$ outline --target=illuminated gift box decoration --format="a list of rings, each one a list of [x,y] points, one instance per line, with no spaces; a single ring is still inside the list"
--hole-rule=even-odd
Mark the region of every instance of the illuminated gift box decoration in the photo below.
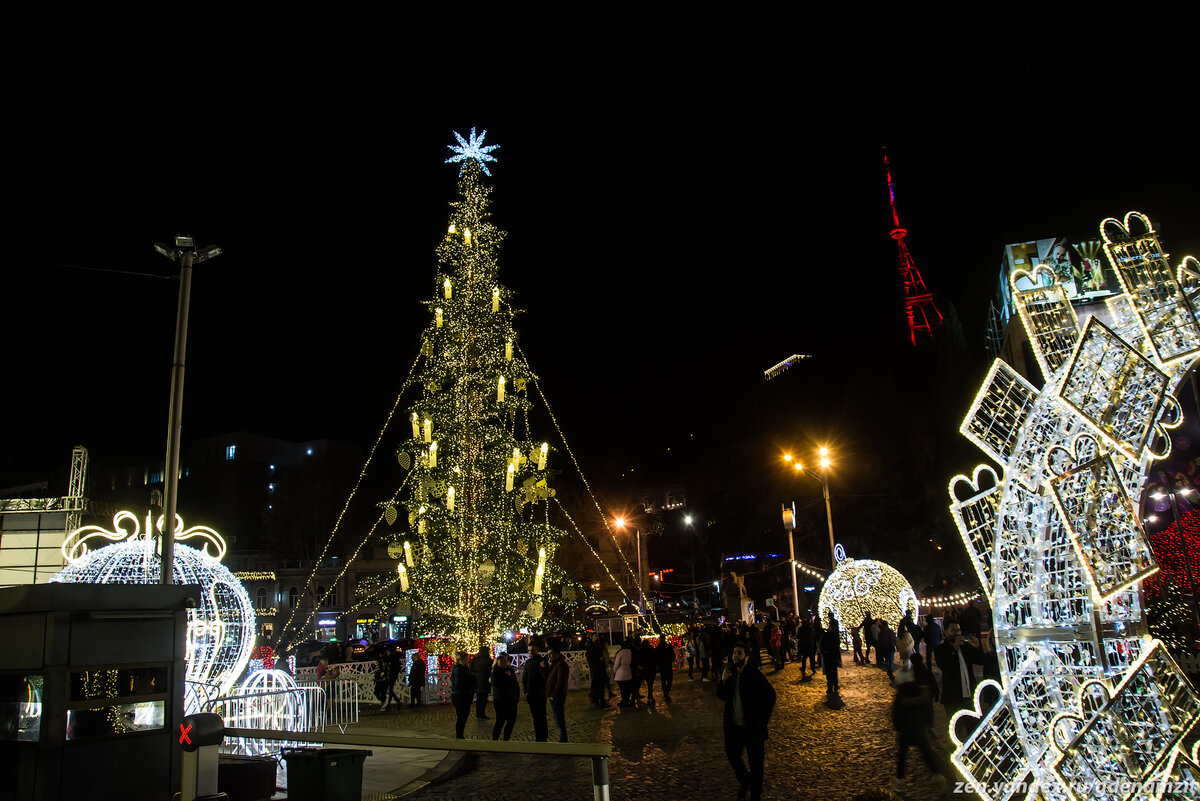
[[[957,475],[950,484],[951,509],[992,607],[1002,681],[983,683],[1000,697],[989,707],[977,692],[974,708],[955,717],[979,718],[970,736],[956,742],[951,760],[979,796],[996,801],[1013,798],[1059,801],[1170,797],[1151,785],[1159,779],[1188,778],[1195,756],[1184,755],[1183,744],[1200,720],[1199,697],[1159,642],[1149,639],[1139,584],[1158,568],[1136,510],[1150,466],[1170,452],[1169,431],[1183,419],[1173,393],[1200,349],[1200,329],[1186,293],[1200,288],[1200,271],[1190,256],[1171,271],[1148,218],[1132,212],[1122,224],[1110,218],[1101,224],[1107,258],[1121,278],[1124,293],[1105,301],[1108,325],[1093,314],[1079,332],[1054,282],[1014,297],[1046,384],[1039,390],[997,359],[959,429],[1000,467],[977,467],[973,479]]]

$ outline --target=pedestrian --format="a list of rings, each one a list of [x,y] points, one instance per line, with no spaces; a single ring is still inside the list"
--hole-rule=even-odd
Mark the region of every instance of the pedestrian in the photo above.
[[[944,769],[934,751],[928,733],[933,720],[932,705],[928,687],[914,680],[901,682],[897,687],[892,707],[892,717],[897,739],[897,764],[895,777],[892,783],[892,790],[898,793],[904,791],[904,771],[907,753],[910,747],[918,748],[934,776],[934,781],[940,796],[948,791],[948,783],[943,773]]]
[[[944,637],[942,628],[932,614],[926,615],[926,626],[924,632],[923,640],[925,647],[925,659],[928,664],[932,664],[935,649],[942,644]]]
[[[907,669],[909,664],[909,660],[915,646],[912,634],[901,624],[897,630],[896,655],[901,668]]]
[[[645,683],[647,692],[647,702],[650,706],[655,704],[655,699],[653,693],[653,686],[656,670],[656,660],[654,654],[654,647],[648,639],[642,639],[637,651],[637,664],[640,680]],[[640,684],[638,688],[640,693]]]
[[[893,662],[897,641],[895,632],[891,629],[887,621],[881,618],[877,622],[879,626],[876,641],[877,658],[879,663],[886,671],[890,679],[894,680],[894,671]]]
[[[776,624],[771,624],[769,639],[769,652],[771,656],[774,669],[777,672],[783,668],[782,643],[782,628]]]
[[[423,705],[423,698],[426,684],[427,668],[426,658],[422,652],[418,651],[413,655],[411,668],[409,674],[409,682],[410,706]]]
[[[984,652],[979,646],[979,641],[974,638],[967,639],[963,637],[961,626],[958,622],[949,622],[946,627],[946,640],[934,650],[937,665],[942,673],[941,702],[946,711],[947,717],[952,716],[957,710],[973,708],[973,697],[976,681],[973,664],[984,665]]]
[[[377,662],[373,677],[373,692],[380,704],[381,711],[387,711],[388,705],[388,695],[389,677],[388,664],[386,659],[381,659]]]
[[[619,707],[628,707],[636,704],[634,699],[636,675],[634,671],[632,643],[630,639],[626,638],[614,659],[613,666],[613,675],[620,688],[621,698]]]
[[[546,716],[546,664],[540,652],[540,645],[531,640],[528,646],[529,656],[522,669],[521,682],[530,711],[535,733],[535,742],[546,742],[548,737],[548,728]]]
[[[608,705],[604,699],[608,682],[606,649],[599,633],[594,631],[586,649],[586,655],[590,680],[589,697],[594,708],[603,708]]]
[[[694,669],[697,658],[697,651],[696,642],[697,634],[694,627],[689,626],[686,634],[684,643],[685,647],[685,654],[688,667],[688,677],[689,681],[694,681]]]
[[[821,665],[823,657],[821,650],[821,643],[825,632],[819,614],[813,618],[814,665],[814,676],[816,671],[816,666]]]
[[[475,679],[470,669],[467,652],[460,651],[455,653],[455,664],[451,672],[451,701],[456,713],[456,739],[465,739],[464,731],[475,689]]]
[[[865,611],[863,621],[858,628],[861,632],[863,638],[865,659],[864,664],[870,664],[870,658],[871,650],[875,645],[873,630],[874,623],[870,611]]]
[[[549,700],[556,726],[559,732],[559,742],[568,742],[565,718],[565,701],[568,689],[570,671],[565,659],[557,647],[551,647],[548,654],[549,666],[545,681],[545,693]]]
[[[507,653],[501,653],[496,658],[490,679],[495,720],[492,732],[492,740],[498,740],[503,730],[503,740],[509,740],[515,724],[520,691],[515,671],[511,666],[511,660]]]
[[[386,661],[388,668],[388,686],[384,704],[385,708],[394,702],[394,708],[398,709],[403,705],[403,701],[396,693],[395,689],[399,678],[403,672],[404,652],[397,645],[391,644],[386,649]]]
[[[660,678],[660,683],[663,697],[665,701],[670,701],[670,693],[673,682],[675,655],[675,649],[667,640],[665,635],[660,635],[659,643],[655,648],[656,669]]]
[[[810,666],[814,676],[816,672],[814,653],[816,644],[814,638],[814,633],[810,619],[806,616],[799,621],[796,635],[798,658],[802,680],[809,680],[806,670],[806,666]]]
[[[723,719],[725,750],[739,783],[738,798],[744,798],[748,792],[753,801],[758,801],[762,798],[766,740],[768,736],[768,725],[776,698],[775,690],[756,667],[749,663],[749,647],[743,640],[733,644],[730,664],[724,667],[717,688],[717,696],[725,703]],[[749,766],[742,759],[743,750],[747,755]]]
[[[701,626],[697,629],[695,642],[696,642],[697,657],[699,662],[702,682],[709,682],[708,677],[711,653],[709,644],[710,640],[710,635],[706,627]]]
[[[475,680],[475,706],[477,719],[482,720],[489,719],[486,713],[488,698],[490,690],[490,677],[493,665],[489,647],[485,644],[481,644],[479,651],[470,661],[470,667]]]
[[[710,655],[711,671],[712,680],[716,681],[723,668],[725,657],[725,635],[719,626],[712,626],[708,632],[709,636],[708,646]]]
[[[820,649],[822,656],[822,668],[826,678],[827,688],[827,696],[831,697],[837,695],[840,691],[838,671],[841,665],[840,661],[841,653],[841,637],[837,619],[830,613],[829,626],[822,636],[820,643]]]
[[[851,636],[854,660],[855,664],[866,664],[866,659],[862,652],[862,640],[859,626],[851,629]]]

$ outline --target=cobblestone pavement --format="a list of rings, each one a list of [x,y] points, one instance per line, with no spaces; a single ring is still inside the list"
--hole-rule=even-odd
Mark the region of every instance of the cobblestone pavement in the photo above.
[[[798,670],[792,663],[776,674],[767,663],[764,672],[779,694],[766,749],[765,798],[842,801],[865,789],[889,786],[894,774],[897,748],[890,718],[892,689],[884,671],[848,664],[841,669],[841,706],[828,703],[822,675],[800,683]],[[568,737],[575,742],[607,742],[614,748],[609,763],[611,798],[644,801],[659,799],[735,799],[737,784],[723,750],[722,703],[716,698],[714,682],[688,681],[686,671],[676,675],[671,702],[664,702],[656,685],[656,705],[621,709],[614,699],[606,710],[592,709],[585,690],[572,691],[567,702]],[[590,758],[519,755],[471,754],[459,775],[425,787],[408,796],[416,801],[488,801],[520,797],[524,801],[592,797]],[[386,713],[364,712],[362,725],[453,736],[454,710],[445,705]],[[909,750],[905,799],[917,801],[937,798],[929,771],[916,749]],[[533,730],[527,707],[522,699],[513,739],[533,740]],[[492,720],[476,722],[473,711],[466,736],[489,740]],[[945,731],[945,717],[937,704],[939,731]],[[549,727],[552,739],[557,734],[551,716]]]

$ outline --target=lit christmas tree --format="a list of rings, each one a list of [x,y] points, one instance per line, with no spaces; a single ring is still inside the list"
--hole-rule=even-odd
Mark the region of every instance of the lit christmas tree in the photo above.
[[[520,625],[535,627],[555,606],[546,595],[552,585],[566,585],[565,594],[574,599],[574,585],[551,561],[563,532],[549,524],[549,446],[530,437],[526,384],[534,376],[518,351],[508,291],[497,280],[497,256],[504,234],[489,221],[488,204],[491,190],[481,182],[495,145],[484,146],[473,130],[468,141],[455,134],[460,144],[450,162],[461,162],[459,189],[463,200],[453,203],[447,232],[437,251],[439,267],[434,298],[426,302],[431,321],[422,335],[421,358],[410,382],[419,395],[408,411],[412,436],[396,450],[401,467],[410,471],[401,492],[406,500],[408,524],[397,576],[400,593],[423,614],[418,628],[423,635],[446,635],[470,650]],[[390,524],[397,519],[394,507],[384,510]]]

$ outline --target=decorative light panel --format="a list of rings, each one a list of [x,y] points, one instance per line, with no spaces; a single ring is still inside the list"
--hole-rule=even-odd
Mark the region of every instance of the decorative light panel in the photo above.
[[[1047,381],[1068,360],[1079,338],[1079,325],[1077,316],[1061,284],[1055,277],[1053,271],[1045,267],[1037,267],[1033,273],[1025,270],[1014,271],[1010,277],[1013,302],[1028,333],[1035,356],[1044,377]],[[1017,289],[1018,280],[1026,277],[1035,287],[1023,291]],[[1049,285],[1043,287],[1039,284],[1042,273],[1049,279]]]
[[[1059,394],[1062,400],[1077,412],[1116,446],[1132,458],[1139,458],[1161,409],[1167,390],[1169,376],[1136,349],[1093,316],[1089,320],[1075,353],[1068,364]]]
[[[1093,600],[1098,604],[1108,601],[1125,587],[1154,573],[1158,569],[1151,547],[1139,521],[1137,512],[1126,493],[1111,457],[1105,454],[1064,472],[1049,482],[1057,508],[1092,587]],[[1079,437],[1076,441],[1076,455],[1080,449],[1090,437]],[[1077,457],[1068,456],[1070,462]]]
[[[1122,222],[1112,218],[1105,219],[1100,226],[1105,251],[1118,276],[1124,293],[1130,298],[1137,319],[1160,364],[1167,365],[1200,352],[1200,326],[1197,322],[1194,309],[1185,294],[1168,262],[1149,217],[1137,212],[1129,212]],[[1139,234],[1130,230],[1132,221],[1141,222]]]
[[[973,479],[968,479],[964,474],[951,479],[950,492],[952,498],[957,498],[957,488],[965,485],[976,492],[964,500],[957,500],[950,506],[950,510],[980,580],[981,586],[993,586],[992,561],[1001,486],[994,470],[987,466],[981,465],[976,467]],[[981,475],[985,473],[990,474],[992,486],[980,492],[979,486]]]
[[[1012,455],[1018,436],[1038,393],[1036,388],[1003,361],[998,358],[993,364],[960,428],[960,432],[1002,466],[1007,465]]]
[[[1171,272],[1148,219],[1131,213],[1123,225],[1106,219],[1105,254],[1121,275],[1126,294],[1106,300],[1111,327],[1091,316],[1064,364],[1039,359],[1047,381],[1039,392],[1001,363],[993,364],[960,430],[1003,468],[995,489],[980,471],[951,480],[951,511],[992,605],[1002,682],[984,682],[1001,696],[989,709],[978,692],[974,708],[959,715],[980,719],[968,738],[956,742],[952,760],[976,793],[987,799],[1096,800],[1197,797],[1198,753],[1183,754],[1183,744],[1200,722],[1200,698],[1159,642],[1148,638],[1139,583],[1156,569],[1153,553],[1139,523],[1135,504],[1151,464],[1170,449],[1166,431],[1181,422],[1180,408],[1171,394],[1185,375],[1189,356],[1200,353],[1200,328],[1182,290],[1200,286],[1200,266],[1190,257]],[[1041,355],[1057,354],[1056,346],[1072,329],[1060,300],[1045,292],[1027,297],[1022,320]],[[1141,223],[1145,232],[1129,234],[1130,221]]]

